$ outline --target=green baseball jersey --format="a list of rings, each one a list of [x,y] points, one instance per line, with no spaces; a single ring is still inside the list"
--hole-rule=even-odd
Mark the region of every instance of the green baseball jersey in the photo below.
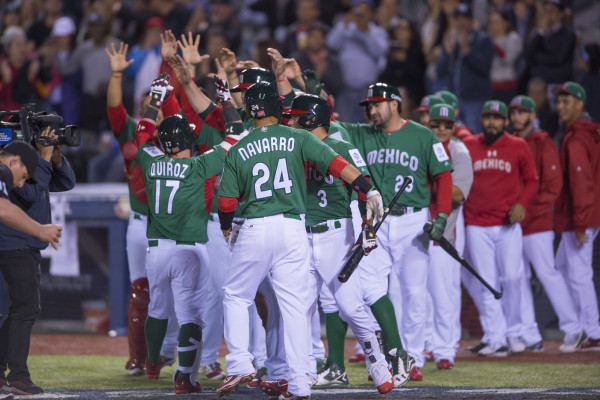
[[[453,170],[450,160],[442,145],[435,136],[431,130],[413,121],[408,121],[402,128],[390,134],[371,124],[342,124],[349,134],[350,142],[356,145],[360,152],[365,158],[372,182],[381,194],[385,205],[390,202],[403,183],[405,177],[410,176],[413,182],[407,186],[405,191],[398,200],[397,206],[405,206],[422,208],[430,206],[431,194],[431,178],[440,173]]]
[[[350,185],[345,185],[343,181],[330,175],[323,176],[313,165],[308,165],[306,177],[307,183],[307,202],[306,225],[308,226],[317,224],[328,220],[342,218],[351,218],[350,202],[354,191]],[[364,175],[368,175],[366,164],[357,148],[348,142],[331,135],[330,135],[322,141],[354,166]]]
[[[231,148],[227,155],[219,191],[219,196],[238,198],[242,218],[258,218],[283,213],[306,214],[306,194],[305,161],[312,163],[321,171],[327,171],[331,162],[337,155],[332,149],[307,131],[276,124],[255,129]]]
[[[219,146],[199,156],[185,159],[166,157],[162,151],[152,144],[144,143],[138,151],[137,159],[141,166],[146,184],[146,190],[149,203],[147,237],[154,239],[169,239],[190,242],[208,242],[206,226],[208,218],[204,187],[206,178],[219,174],[222,170],[226,152]]]

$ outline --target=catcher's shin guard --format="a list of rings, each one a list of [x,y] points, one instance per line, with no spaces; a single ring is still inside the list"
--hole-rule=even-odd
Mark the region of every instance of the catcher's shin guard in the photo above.
[[[125,368],[131,370],[138,368],[143,369],[147,356],[147,351],[144,327],[148,312],[149,299],[149,287],[147,278],[139,278],[132,283],[127,314],[127,320],[129,352],[130,357]]]

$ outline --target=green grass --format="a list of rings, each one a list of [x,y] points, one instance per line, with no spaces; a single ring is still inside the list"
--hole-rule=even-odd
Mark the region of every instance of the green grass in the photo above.
[[[430,362],[423,368],[424,382],[409,382],[407,386],[454,386],[499,387],[513,386],[518,387],[544,387],[548,388],[567,387],[597,387],[600,374],[600,364],[564,364],[497,362],[471,362],[463,361],[456,363],[454,370],[446,371],[437,370],[434,363]],[[38,355],[29,357],[30,372],[35,383],[46,389],[77,389],[168,388],[172,387],[171,377],[175,369],[175,366],[164,368],[159,381],[150,381],[144,376],[133,377],[127,375],[124,369],[126,358],[114,356],[91,356],[69,355],[50,356]],[[358,365],[347,363],[347,370],[351,386],[371,386],[372,382],[368,381],[364,362]],[[202,386],[215,388],[219,382],[209,381],[201,374]]]

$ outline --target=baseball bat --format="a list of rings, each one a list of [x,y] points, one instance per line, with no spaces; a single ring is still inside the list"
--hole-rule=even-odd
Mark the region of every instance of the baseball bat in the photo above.
[[[501,299],[503,293],[496,290],[476,272],[468,262],[462,257],[451,243],[443,236],[441,239],[437,241],[441,248],[454,259],[457,261],[464,267],[487,288],[493,295],[495,299]],[[428,221],[424,226],[423,230],[428,233],[430,233],[432,226],[431,221]]]
[[[338,276],[338,280],[343,283],[347,281],[358,266],[359,263],[364,255],[364,250],[361,245],[362,233],[361,233],[353,246],[354,250],[349,258],[344,265]],[[412,182],[412,178],[406,176],[403,183],[388,206],[384,209],[384,213],[381,219],[374,227],[374,232],[376,233],[394,205],[407,186]]]

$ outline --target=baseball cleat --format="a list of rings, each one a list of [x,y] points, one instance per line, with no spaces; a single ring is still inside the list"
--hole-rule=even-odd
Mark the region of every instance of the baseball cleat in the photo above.
[[[424,350],[425,360],[428,361],[433,361],[435,357],[434,356],[433,351],[430,351]]]
[[[391,373],[386,364],[377,362],[379,363],[372,364],[370,374],[371,378],[372,377],[377,389],[380,394],[384,394],[390,392],[394,387],[394,381]]]
[[[581,346],[578,351],[600,351],[600,339],[596,339],[588,338],[589,339],[585,340]]]
[[[506,357],[508,354],[508,348],[509,347],[498,344],[491,344],[487,345],[478,352],[478,355],[482,356],[501,357]]]
[[[250,382],[255,376],[255,372],[243,375],[237,375],[227,376],[217,389],[216,393],[220,397],[224,396],[229,395],[237,391],[239,385]]]
[[[543,347],[543,342],[541,341],[538,342],[533,344],[526,347],[526,351],[529,352],[541,352],[544,350]]]
[[[399,387],[405,384],[409,380],[410,374],[415,362],[412,356],[408,355],[404,349],[391,349],[388,354],[391,356],[392,371],[394,383],[394,387]]]
[[[125,368],[128,372],[129,375],[134,376],[140,376],[144,374],[144,362],[140,362],[139,360],[132,359],[130,358],[127,362]]]
[[[326,366],[325,370],[318,374],[318,379],[316,385],[317,386],[347,385],[349,383],[346,372],[344,367],[341,367],[334,363],[329,362]]]
[[[263,380],[260,385],[262,392],[268,396],[273,397],[278,397],[282,394],[287,392],[288,386],[288,382],[284,378],[280,380],[272,381]]]
[[[278,400],[305,400],[310,399],[310,396],[298,396],[293,394],[286,391],[286,392],[283,393],[279,395]]]
[[[466,348],[466,351],[474,354],[478,354],[478,352],[482,349],[488,345],[482,342],[477,345],[469,347]]]
[[[267,369],[264,367],[262,367],[258,369],[256,374],[254,378],[251,382],[249,382],[247,386],[251,388],[260,388],[261,383],[268,378],[267,375]]]
[[[35,395],[44,393],[43,389],[33,383],[30,378],[26,378],[22,380],[12,381],[6,381],[5,385],[1,388],[5,392],[12,393],[18,395]]]
[[[206,377],[207,378],[211,380],[216,380],[225,378],[226,376],[225,372],[221,369],[221,365],[218,361],[216,362],[202,367],[202,369]]]
[[[411,370],[410,373],[410,377],[409,377],[411,381],[421,381],[423,380],[423,376],[419,368],[419,367],[414,366]]]
[[[151,363],[147,361],[145,371],[146,369],[146,374],[149,380],[153,380],[152,379],[156,380],[160,377],[160,373],[162,366],[160,362],[160,361],[155,363]]]
[[[512,354],[516,354],[525,352],[526,348],[526,345],[524,341],[517,337],[509,337],[507,341],[508,341],[509,352]]]
[[[450,360],[446,359],[441,359],[435,364],[437,364],[437,368],[441,370],[448,370],[453,369],[454,365]]]
[[[569,353],[577,351],[580,348],[587,338],[586,334],[582,331],[575,334],[566,334],[563,343],[559,348],[559,351],[562,352]]]
[[[365,355],[361,353],[356,353],[356,354],[352,356],[349,358],[349,362],[354,363],[365,362],[366,360]]]
[[[190,381],[189,377],[185,378],[178,375],[175,379],[175,394],[184,394],[197,393],[202,392],[202,387],[200,383],[196,381],[194,386]]]

